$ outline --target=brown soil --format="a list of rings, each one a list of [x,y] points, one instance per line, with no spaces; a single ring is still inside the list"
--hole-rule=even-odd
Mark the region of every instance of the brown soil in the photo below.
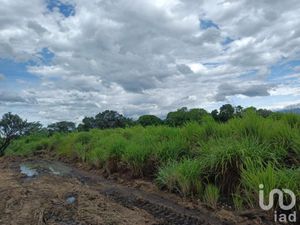
[[[104,225],[114,224],[118,225],[125,224],[131,225],[156,224],[223,224],[264,224],[259,217],[254,216],[251,220],[247,217],[241,217],[236,215],[232,212],[224,210],[215,211],[210,211],[195,203],[182,199],[177,196],[159,191],[154,185],[149,182],[138,180],[128,182],[126,181],[116,181],[108,180],[92,172],[79,169],[63,164],[71,170],[59,176],[44,168],[38,168],[38,176],[29,177],[20,173],[20,164],[25,160],[20,158],[2,158],[0,161],[0,224],[9,225],[13,225],[24,224],[28,225],[61,224],[67,225],[86,224],[106,224]],[[27,161],[44,165],[48,165],[51,161],[36,159],[27,159]],[[69,199],[73,199],[70,203]]]

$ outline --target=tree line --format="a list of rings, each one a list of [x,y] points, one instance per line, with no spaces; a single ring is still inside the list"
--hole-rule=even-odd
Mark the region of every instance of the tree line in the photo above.
[[[206,109],[198,108],[188,109],[187,107],[183,107],[175,111],[168,113],[165,119],[162,119],[154,115],[142,115],[136,121],[112,110],[106,110],[98,114],[94,117],[84,117],[80,124],[77,127],[74,122],[66,121],[62,121],[50,124],[46,128],[39,122],[29,122],[23,119],[19,116],[17,114],[7,113],[3,115],[0,121],[0,156],[3,156],[5,150],[12,141],[12,140],[25,135],[29,135],[35,133],[42,133],[46,135],[51,135],[56,132],[67,133],[77,131],[87,131],[91,129],[100,129],[123,128],[136,125],[149,126],[165,125],[170,126],[181,126],[188,122],[200,122],[205,118],[210,117],[220,123],[225,122],[235,117],[242,117],[245,112],[249,110],[253,110],[262,117],[267,117],[271,115],[272,111],[264,109],[257,109],[253,107],[245,108],[238,106],[235,107],[230,104],[226,104],[215,110],[210,113],[205,110]]]

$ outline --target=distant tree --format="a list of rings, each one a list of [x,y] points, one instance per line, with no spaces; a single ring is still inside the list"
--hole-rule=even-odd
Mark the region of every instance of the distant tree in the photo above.
[[[230,104],[226,104],[220,107],[219,117],[221,122],[225,122],[234,117],[234,111],[235,113],[234,107]]]
[[[12,140],[22,135],[24,135],[27,130],[29,125],[28,125],[27,121],[22,119],[17,115],[9,112],[9,113],[4,114],[1,120],[0,121],[0,156],[3,156],[4,154],[5,149],[8,147]]]
[[[190,109],[187,114],[189,115],[187,116],[189,121],[201,121],[201,120],[204,116],[208,115],[208,113],[205,109],[199,108],[192,108],[194,109]]]
[[[221,106],[219,110],[213,110],[211,113],[212,116],[216,121],[225,122],[234,117],[235,115],[235,108],[230,104],[226,104],[222,106]]]
[[[99,129],[116,128],[120,127],[122,128],[133,125],[133,121],[129,118],[127,118],[115,111],[110,110],[106,110],[100,113],[99,113],[94,117],[84,117],[84,118],[77,128],[80,131],[87,131],[91,129],[97,128]]]
[[[216,109],[212,111],[211,114],[211,115],[215,121],[219,121],[219,113],[217,109]]]
[[[24,133],[25,135],[29,135],[31,134],[45,132],[44,128],[43,130],[43,125],[39,122],[29,122],[28,121],[27,126]]]
[[[183,107],[174,112],[169,112],[167,115],[166,120],[166,124],[168,124],[170,126],[180,126],[184,124],[187,121],[186,112],[189,110],[185,107]]]
[[[243,107],[239,105],[235,107],[235,113],[234,111],[235,117],[237,117],[241,118],[243,115]]]
[[[141,124],[143,126],[155,125],[159,125],[162,124],[163,121],[161,119],[154,115],[143,115],[142,117],[141,115],[137,121],[137,123]]]
[[[123,116],[123,115],[118,113],[118,112],[110,110],[107,110],[103,112],[96,115],[95,118],[95,122],[96,128],[104,129],[111,128],[123,128],[127,126],[125,125],[130,125],[132,122],[132,120]]]
[[[91,129],[96,128],[96,122],[94,118],[92,117],[84,117],[84,119],[83,119],[81,124],[79,124],[77,129],[80,131],[87,131]]]
[[[257,110],[255,107],[251,106],[252,107],[248,107],[243,110],[245,112],[250,112],[248,111],[256,112]]]
[[[203,117],[208,114],[204,109],[200,109],[196,108],[188,110],[186,107],[183,107],[174,112],[169,112],[167,115],[166,120],[166,124],[170,125],[171,126],[180,126],[190,121],[195,121],[200,122]]]
[[[263,109],[258,109],[257,112],[257,114],[265,118],[269,117],[273,112],[271,110]]]
[[[47,128],[50,134],[51,134],[55,132],[67,133],[70,132],[74,131],[76,127],[75,123],[67,121],[63,121],[59,122],[53,123],[49,125],[48,126]]]

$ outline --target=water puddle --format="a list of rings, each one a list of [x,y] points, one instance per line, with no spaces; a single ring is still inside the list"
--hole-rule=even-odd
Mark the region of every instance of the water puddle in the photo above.
[[[71,196],[67,198],[66,201],[68,204],[73,204],[76,200],[77,199],[73,196]]]
[[[21,166],[20,164],[20,168],[21,174],[24,174],[28,177],[33,177],[38,175],[38,173],[36,169],[31,168],[27,165],[22,164]]]
[[[34,177],[40,174],[44,173],[48,173],[59,176],[62,176],[71,174],[72,169],[68,167],[63,164],[58,162],[52,162],[42,161],[38,162],[28,162],[22,163],[20,166],[20,172],[28,177]]]

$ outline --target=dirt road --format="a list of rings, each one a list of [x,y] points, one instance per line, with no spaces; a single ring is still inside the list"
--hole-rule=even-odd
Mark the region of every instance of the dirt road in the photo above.
[[[79,169],[63,163],[38,159],[2,159],[0,161],[0,224],[11,225],[25,224],[30,225],[59,224],[63,225],[92,224],[118,225],[125,224],[131,225],[156,224],[168,224],[181,225],[188,224],[192,225],[201,224],[211,225],[226,224],[263,224],[259,218],[251,219],[235,216],[231,212],[223,210],[217,212],[213,212],[201,207],[196,207],[181,200],[177,196],[161,192],[152,187],[151,184],[135,182],[135,185],[126,185],[116,181],[108,180],[94,173]]]

